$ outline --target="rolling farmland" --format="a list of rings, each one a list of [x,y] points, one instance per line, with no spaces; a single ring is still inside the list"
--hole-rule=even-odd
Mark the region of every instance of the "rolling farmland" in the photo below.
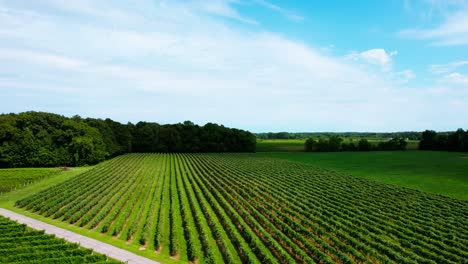
[[[62,239],[59,239],[52,235],[48,235],[41,231],[34,230],[16,222],[0,216],[0,263],[121,263],[119,262],[110,260],[104,255],[94,253],[93,250],[81,248],[76,244],[69,243]]]
[[[17,206],[39,214],[125,241],[130,245],[138,245],[143,250],[185,261],[198,261],[202,263],[295,263],[365,263],[369,262],[422,263],[460,263],[468,261],[468,202],[348,176],[331,171],[293,162],[259,157],[253,154],[128,154],[112,159],[80,175],[17,202]]]

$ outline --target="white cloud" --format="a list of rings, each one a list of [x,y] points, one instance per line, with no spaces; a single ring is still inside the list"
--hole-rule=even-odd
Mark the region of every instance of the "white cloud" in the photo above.
[[[300,21],[304,20],[304,17],[300,15],[299,15],[295,12],[281,7],[277,5],[271,3],[265,0],[255,0],[256,3],[269,9],[279,13],[280,14],[291,20],[296,21]]]
[[[85,61],[64,56],[34,51],[29,50],[11,49],[0,49],[0,60],[11,60],[19,62],[32,63],[39,65],[43,65],[45,64],[52,67],[72,69],[86,66],[87,63]]]
[[[223,0],[216,0],[206,1],[200,0],[202,1],[194,1],[190,3],[193,7],[205,12],[216,15],[233,19],[246,23],[253,24],[259,24],[256,20],[243,16],[235,9],[231,5],[229,1]]]
[[[396,72],[392,74],[392,77],[395,82],[399,84],[403,84],[407,83],[411,80],[415,78],[416,78],[416,74],[411,70],[407,69],[402,71]]]
[[[453,84],[464,85],[468,85],[468,76],[466,75],[461,74],[457,72],[453,73],[451,73],[446,75],[442,77],[442,81]]]
[[[373,65],[380,66],[383,72],[384,71],[390,71],[392,66],[392,56],[398,55],[398,51],[393,51],[389,53],[388,53],[383,49],[371,49],[361,52],[353,52],[349,54],[345,57],[352,60],[364,62]]]
[[[457,62],[453,62],[444,64],[434,64],[429,66],[429,71],[434,74],[441,74],[451,72],[461,67],[468,65],[468,61],[455,61]]]
[[[445,20],[440,24],[434,27],[430,28],[413,28],[402,30],[400,33],[401,36],[408,38],[420,39],[432,41],[431,42],[432,45],[441,46],[468,45],[468,8],[463,8],[462,10],[458,9],[458,11],[450,14],[446,16]]]
[[[105,2],[85,2],[86,6],[69,8],[68,2],[44,1],[41,6],[19,5],[17,1],[0,4],[0,23],[6,27],[0,27],[0,72],[10,77],[0,81],[0,111],[6,112],[36,109],[112,118],[122,121],[143,120],[165,122],[177,122],[189,119],[199,123],[212,121],[254,130],[266,128],[270,130],[389,130],[389,124],[395,128],[422,129],[430,127],[434,105],[431,97],[416,89],[403,89],[399,86],[415,76],[411,71],[396,72],[393,79],[383,77],[393,73],[372,71],[365,67],[357,67],[363,62],[386,71],[391,70],[393,52],[376,49],[353,54],[349,60],[324,55],[321,50],[278,34],[259,29],[260,25],[249,31],[243,21],[238,25],[217,16],[226,17],[240,15],[233,5],[213,7],[193,4],[187,5],[172,1],[151,2],[142,0],[137,10],[125,3],[114,2],[103,7]],[[447,103],[448,98],[434,96],[442,105]],[[17,97],[19,93],[32,96]],[[456,98],[468,98],[462,94]]]

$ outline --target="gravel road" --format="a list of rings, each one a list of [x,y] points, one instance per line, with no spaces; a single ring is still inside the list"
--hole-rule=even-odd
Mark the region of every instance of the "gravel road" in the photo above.
[[[73,243],[79,243],[81,247],[92,249],[96,252],[104,254],[112,258],[126,263],[145,264],[158,264],[160,263],[135,254],[133,253],[116,247],[72,232],[22,215],[2,208],[0,208],[0,215],[4,216],[20,223],[25,224],[34,229],[39,230],[45,230],[45,233],[53,234],[57,237],[62,238]]]

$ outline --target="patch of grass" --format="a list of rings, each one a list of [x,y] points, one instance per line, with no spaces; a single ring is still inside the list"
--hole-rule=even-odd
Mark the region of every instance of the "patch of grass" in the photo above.
[[[257,142],[256,151],[259,152],[303,152],[304,148],[305,140],[299,139],[287,139],[283,140],[279,139],[264,140],[258,139]]]
[[[444,195],[450,197],[464,200],[468,200],[468,154],[462,153],[427,151],[374,151],[372,152],[344,152],[322,153],[258,153],[257,155],[289,160],[335,170],[356,176],[371,179],[377,181]]]

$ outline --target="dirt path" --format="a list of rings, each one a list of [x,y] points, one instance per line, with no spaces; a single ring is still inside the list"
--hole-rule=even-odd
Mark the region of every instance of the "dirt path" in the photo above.
[[[10,218],[12,220],[25,224],[34,229],[39,230],[45,230],[45,233],[53,234],[57,237],[62,238],[73,243],[79,243],[81,247],[92,249],[96,252],[104,254],[112,258],[126,263],[145,264],[158,264],[160,263],[135,254],[130,252],[105,243],[83,236],[49,224],[33,219],[6,209],[0,208],[0,215]]]

